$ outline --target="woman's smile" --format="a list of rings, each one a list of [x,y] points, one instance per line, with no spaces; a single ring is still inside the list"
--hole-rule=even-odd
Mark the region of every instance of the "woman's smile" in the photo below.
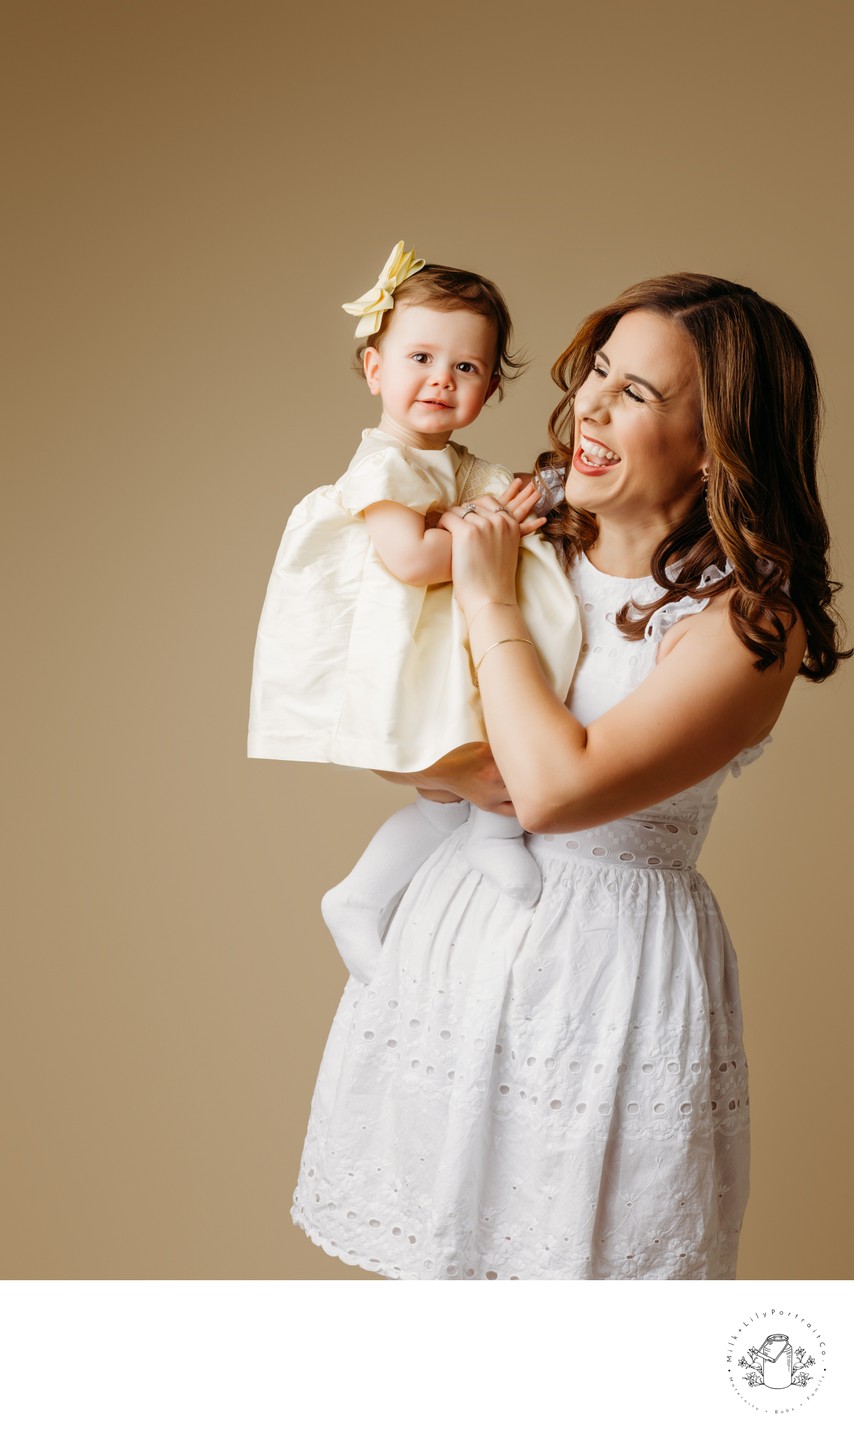
[[[578,468],[581,473],[593,476],[604,473],[613,468],[620,462],[620,456],[608,447],[586,435],[582,432],[579,444],[573,459],[573,465]]]

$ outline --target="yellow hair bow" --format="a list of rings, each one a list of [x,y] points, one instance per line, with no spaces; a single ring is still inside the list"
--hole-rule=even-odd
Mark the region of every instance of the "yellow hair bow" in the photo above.
[[[404,252],[404,242],[400,241],[393,249],[374,287],[356,300],[342,305],[343,310],[359,318],[354,337],[359,338],[376,333],[381,326],[384,313],[392,308],[394,303],[394,292],[398,285],[421,269],[425,263],[424,259],[416,258],[414,251]]]

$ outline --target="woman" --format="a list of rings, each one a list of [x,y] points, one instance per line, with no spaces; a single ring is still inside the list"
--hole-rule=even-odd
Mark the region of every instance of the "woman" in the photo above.
[[[543,894],[533,913],[517,909],[466,864],[458,831],[424,864],[402,898],[385,935],[381,968],[367,987],[350,979],[332,1027],[317,1084],[292,1216],[327,1252],[386,1275],[407,1278],[733,1279],[748,1188],[748,1094],[735,954],[713,896],[694,866],[723,778],[760,755],[797,673],[819,682],[839,663],[826,558],[827,532],[814,481],[820,398],[809,348],[788,316],[747,288],[705,276],[682,274],[638,284],[587,320],[552,371],[564,393],[550,424],[551,449],[537,463],[565,466],[567,506],[548,526],[581,605],[585,642],[566,707],[549,690],[517,606],[514,580],[521,525],[533,502],[520,487],[442,516],[453,537],[453,581],[468,624],[492,753],[463,752],[410,779],[519,816],[543,875]]]

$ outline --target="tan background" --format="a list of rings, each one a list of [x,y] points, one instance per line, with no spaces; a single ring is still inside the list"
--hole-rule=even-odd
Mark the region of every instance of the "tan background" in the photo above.
[[[35,1278],[368,1278],[317,1251],[288,1219],[314,1077],[346,974],[321,923],[317,902],[404,794],[367,775],[244,758],[254,631],[281,529],[299,495],[338,476],[375,409],[349,368],[352,323],[337,306],[368,287],[399,237],[429,258],[484,271],[503,286],[532,367],[506,400],[470,432],[477,451],[521,467],[541,448],[554,395],[547,368],[584,314],[633,280],[684,267],[749,282],[790,311],[813,345],[829,402],[823,479],[841,579],[852,581],[851,392],[850,5],[828,3],[607,4],[304,7],[269,3],[28,3],[4,5],[7,278],[7,602],[8,972],[4,1010],[2,1275]],[[725,909],[741,957],[752,1087],[754,1162],[740,1278],[852,1278],[850,1209],[850,742],[854,680],[849,673],[818,689],[798,683],[765,760],[728,788],[702,864]]]

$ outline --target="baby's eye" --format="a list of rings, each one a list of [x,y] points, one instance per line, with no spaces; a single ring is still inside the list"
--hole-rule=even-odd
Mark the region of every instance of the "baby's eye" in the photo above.
[[[410,358],[419,363],[425,363],[429,361],[429,355],[425,352],[416,352],[411,354]]]
[[[457,367],[460,370],[465,373],[470,373],[475,374],[479,373],[477,366],[470,362],[464,362],[459,363]]]

